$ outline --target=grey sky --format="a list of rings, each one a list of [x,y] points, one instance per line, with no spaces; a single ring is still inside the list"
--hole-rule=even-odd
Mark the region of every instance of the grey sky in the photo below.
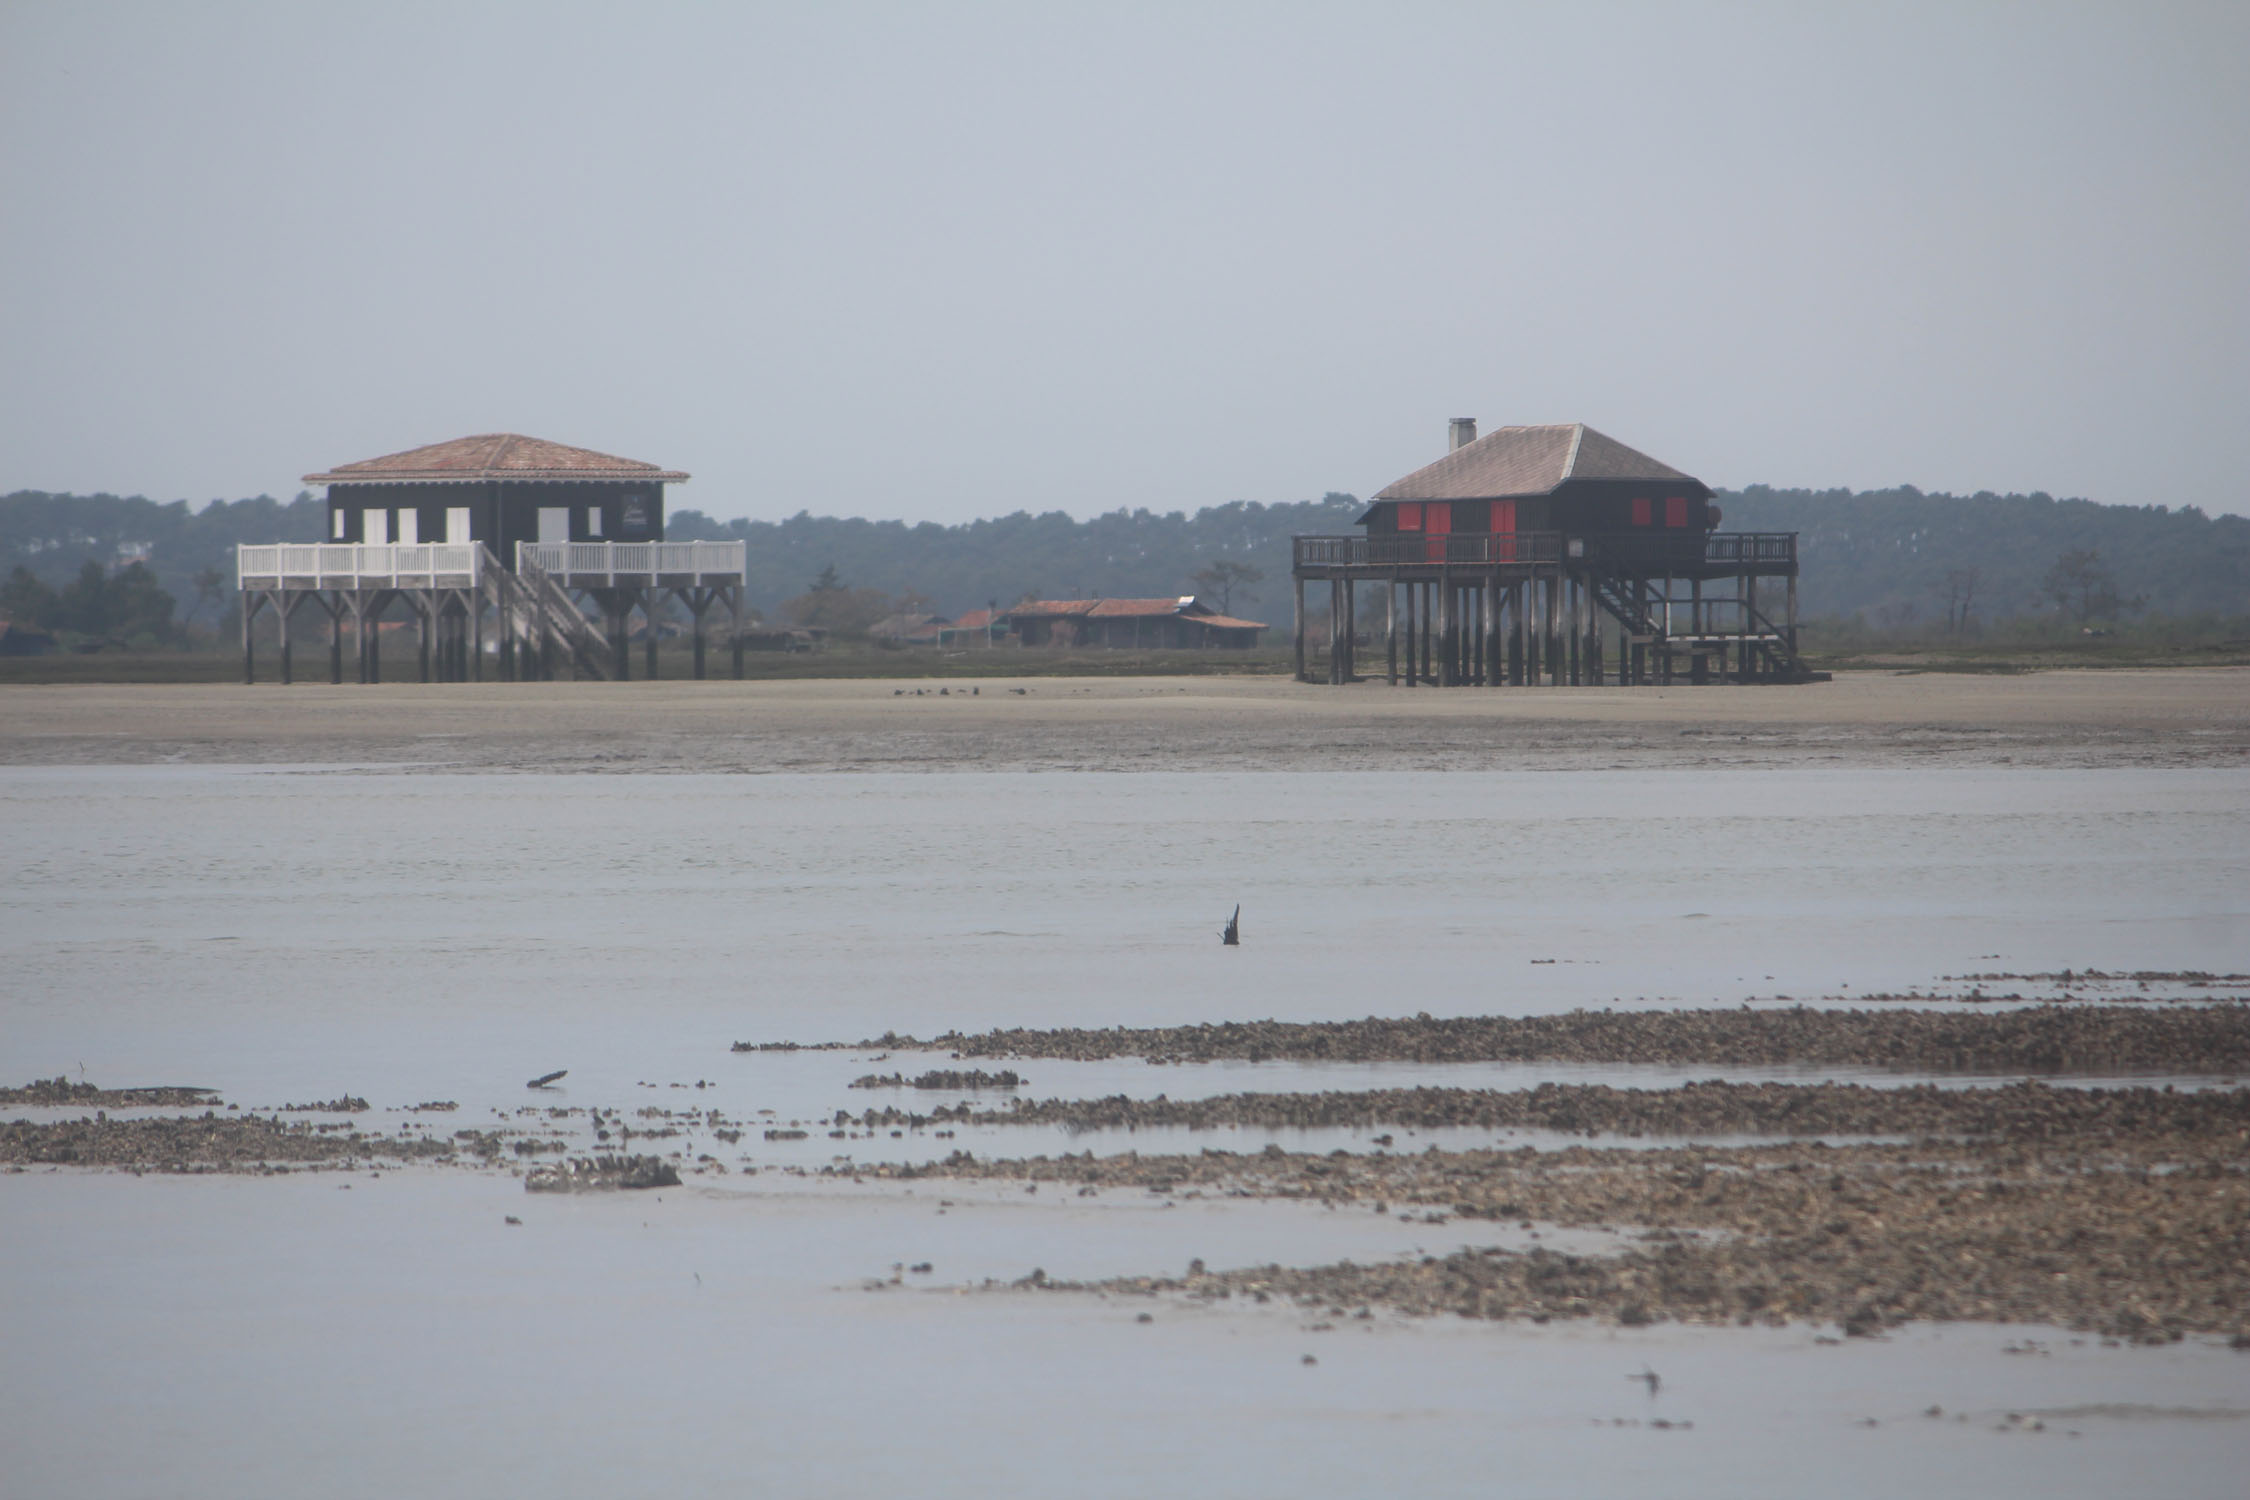
[[[516,430],[692,470],[676,501],[724,516],[830,512],[951,521],[1027,508],[1090,512],[1368,492],[1438,454],[1450,415],[1501,423],[1584,420],[1715,483],[2019,489],[2250,512],[2250,7],[2152,5],[961,5],[37,4],[0,4],[0,485],[173,497],[294,493],[301,472],[474,432]]]

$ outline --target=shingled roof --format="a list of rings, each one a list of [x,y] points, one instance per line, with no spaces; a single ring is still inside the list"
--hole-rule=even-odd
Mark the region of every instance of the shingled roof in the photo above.
[[[684,472],[664,470],[655,465],[515,434],[489,434],[462,438],[341,466],[330,471],[304,475],[303,482],[318,484],[381,483],[450,483],[484,481],[619,481],[681,482],[691,477]]]
[[[1569,480],[1641,480],[1697,482],[1690,477],[1581,423],[1500,427],[1378,491],[1375,500],[1469,500],[1544,495]]]

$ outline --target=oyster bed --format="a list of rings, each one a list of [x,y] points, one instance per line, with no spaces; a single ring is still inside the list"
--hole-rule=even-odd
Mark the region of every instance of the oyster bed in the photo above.
[[[1057,1058],[1087,1060],[1129,1057],[1172,1063],[1225,1060],[1438,1061],[1543,1060],[1653,1064],[1859,1066],[1924,1071],[2112,1072],[2122,1070],[2204,1071],[2250,1069],[2250,1005],[2231,1000],[2159,1007],[2080,1002],[2041,1004],[2007,1011],[1867,1010],[1821,1006],[1648,1011],[1586,1010],[1522,1017],[1400,1018],[1329,1022],[1252,1021],[1141,1028],[1007,1028],[972,1034],[949,1032],[925,1040],[895,1034],[835,1047],[941,1050],[962,1058]],[[798,1044],[737,1042],[736,1050],[796,1050]]]

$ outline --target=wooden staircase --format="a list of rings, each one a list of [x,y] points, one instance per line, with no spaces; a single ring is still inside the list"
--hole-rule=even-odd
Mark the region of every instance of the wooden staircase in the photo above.
[[[1603,610],[1625,627],[1632,644],[1646,648],[1647,658],[1669,677],[1671,664],[1686,656],[1694,680],[1704,680],[1704,664],[1713,659],[1732,665],[1722,669],[1725,681],[1795,684],[1829,680],[1828,674],[1812,672],[1804,663],[1789,632],[1780,627],[1746,599],[1712,600],[1705,603],[1740,610],[1745,629],[1694,634],[1667,631],[1662,614],[1646,607],[1626,578],[1598,574],[1594,580],[1594,593]]]
[[[484,573],[493,588],[492,600],[511,640],[550,676],[566,661],[575,678],[605,680],[611,676],[612,648],[592,621],[577,607],[561,584],[528,557],[519,557],[519,572],[511,573],[486,549]]]

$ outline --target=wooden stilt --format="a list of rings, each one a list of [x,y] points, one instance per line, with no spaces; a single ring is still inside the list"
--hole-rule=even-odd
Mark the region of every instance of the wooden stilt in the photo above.
[[[1419,585],[1411,580],[1403,584],[1405,613],[1405,654],[1404,675],[1405,685],[1411,688],[1418,685],[1417,592]]]
[[[1507,680],[1510,686],[1522,686],[1524,682],[1524,653],[1525,647],[1522,599],[1524,584],[1520,579],[1509,586],[1506,606],[1508,646]]]
[[[732,674],[735,680],[743,679],[744,673],[743,613],[743,590],[741,584],[728,585],[728,597],[731,619],[731,639]]]
[[[1348,684],[1356,679],[1357,622],[1356,581],[1347,578],[1344,582],[1345,624],[1345,662],[1344,681]]]
[[[1385,658],[1387,683],[1395,687],[1399,680],[1399,668],[1397,648],[1398,602],[1398,582],[1395,574],[1385,582]]]
[[[1566,677],[1568,685],[1577,686],[1582,684],[1581,641],[1579,637],[1578,616],[1579,601],[1576,580],[1568,574],[1561,579],[1563,628],[1568,638],[1565,649]]]
[[[653,585],[639,592],[646,623],[645,674],[649,681],[659,680],[659,604],[661,591]]]
[[[253,631],[254,620],[261,598],[253,590],[244,589],[241,595],[241,633],[243,656],[243,680],[246,685],[255,683]]]
[[[1306,668],[1304,604],[1303,595],[1305,579],[1293,577],[1293,617],[1294,675],[1296,680],[1302,682],[1309,681]]]
[[[280,683],[285,686],[293,683],[293,665],[289,629],[290,617],[297,602],[286,590],[277,590],[273,596],[277,625],[277,631]]]
[[[1501,640],[1501,614],[1503,599],[1501,575],[1496,566],[1486,582],[1486,596],[1487,600],[1485,653],[1486,661],[1486,685],[1499,686],[1504,680]]]
[[[1741,616],[1741,641],[1738,653],[1738,680],[1747,684],[1753,680],[1753,663],[1751,637],[1755,612],[1755,575],[1746,571],[1740,576]]]

